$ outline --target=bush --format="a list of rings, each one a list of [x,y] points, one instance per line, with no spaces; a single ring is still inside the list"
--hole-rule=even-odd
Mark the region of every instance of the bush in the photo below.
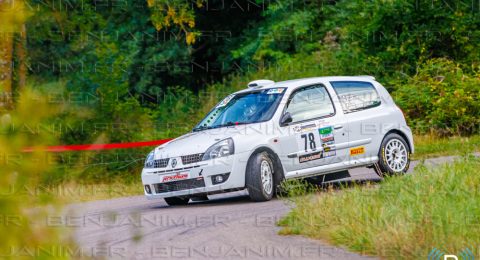
[[[407,119],[417,132],[421,133],[432,132],[441,135],[464,135],[471,134],[478,130],[478,126],[480,122],[480,102],[478,101],[480,90],[480,74],[469,75],[462,70],[458,64],[446,59],[431,59],[421,64],[417,70],[416,75],[409,79],[405,85],[397,86],[396,91],[394,93],[394,98],[406,115]]]

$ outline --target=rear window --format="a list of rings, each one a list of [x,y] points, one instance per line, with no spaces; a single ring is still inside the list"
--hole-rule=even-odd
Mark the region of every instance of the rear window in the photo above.
[[[341,103],[344,113],[349,113],[359,111],[366,109],[375,107],[380,105],[381,101],[379,96],[376,90],[372,84],[368,82],[362,82],[340,81],[336,81],[334,82],[330,82],[334,89]]]

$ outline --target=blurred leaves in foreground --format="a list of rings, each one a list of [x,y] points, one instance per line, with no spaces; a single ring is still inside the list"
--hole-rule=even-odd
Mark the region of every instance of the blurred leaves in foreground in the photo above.
[[[54,142],[53,138],[45,132],[40,132],[36,135],[26,135],[18,131],[25,124],[36,125],[55,115],[56,111],[41,98],[39,94],[32,91],[23,91],[19,96],[16,112],[1,112],[0,117],[0,225],[0,258],[35,258],[40,259],[69,258],[68,250],[73,244],[66,233],[61,228],[46,225],[48,217],[60,211],[62,206],[56,201],[55,196],[40,192],[41,188],[39,180],[53,169],[54,162],[46,160],[45,153],[40,151],[29,153],[23,153],[22,148],[34,145],[38,146]]]

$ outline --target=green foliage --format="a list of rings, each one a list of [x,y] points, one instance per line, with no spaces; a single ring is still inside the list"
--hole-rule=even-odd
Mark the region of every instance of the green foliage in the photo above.
[[[265,19],[261,21],[253,28],[247,30],[246,35],[247,39],[236,49],[232,51],[232,58],[238,62],[243,66],[253,63],[261,64],[264,63],[274,63],[289,58],[291,54],[302,53],[308,53],[317,49],[321,40],[317,38],[323,29],[320,22],[323,18],[324,5],[327,3],[323,1],[306,2],[302,1],[289,0],[287,1],[273,2],[269,5],[264,13]]]
[[[480,104],[479,100],[480,94],[480,74],[470,75],[464,73],[459,64],[445,59],[431,59],[420,65],[416,74],[404,84],[400,85],[394,93],[395,100],[406,114],[409,121],[413,126],[417,130],[424,133],[428,131],[434,132],[441,135],[462,135],[475,133],[478,129],[480,122]]]
[[[296,206],[279,224],[283,227],[280,234],[300,234],[330,242],[360,253],[392,259],[404,258],[409,259],[424,259],[434,247],[446,252],[459,252],[467,247],[471,247],[480,239],[479,235],[478,216],[480,212],[480,204],[478,200],[478,188],[480,184],[480,175],[473,174],[480,166],[480,160],[476,158],[464,158],[452,164],[447,164],[435,169],[420,167],[411,176],[391,177],[378,185],[360,185],[335,191],[324,192],[314,197],[299,197],[295,200]]]
[[[352,1],[339,1],[329,9],[326,25],[332,29],[339,28],[341,35],[340,39],[342,43],[360,48],[368,55],[379,59],[385,67],[389,69],[388,73],[392,73],[396,70],[400,70],[406,73],[414,73],[418,60],[441,57],[446,57],[463,62],[468,66],[472,63],[478,63],[480,53],[477,47],[479,42],[470,40],[479,38],[480,17],[478,15],[479,5],[470,1],[432,1],[378,0],[370,1],[354,0]]]
[[[177,30],[185,35],[185,40],[188,45],[194,44],[200,33],[192,30],[195,26],[195,15],[190,2],[182,0],[147,0],[148,5],[152,10],[151,20],[157,30],[167,29],[175,26]],[[195,0],[195,7],[201,8],[206,0]]]
[[[124,6],[100,6],[94,1],[68,2],[65,9],[53,8],[55,1],[28,1],[32,14],[27,24],[31,82],[61,82],[49,85],[50,91],[61,92],[66,104],[54,122],[68,126],[59,137],[61,143],[69,144],[141,141],[176,137],[189,131],[217,102],[230,93],[243,88],[253,79],[266,78],[276,81],[307,77],[335,75],[373,75],[386,86],[405,113],[409,122],[417,133],[431,133],[439,135],[470,134],[475,132],[479,122],[478,93],[478,63],[480,52],[478,47],[479,20],[477,4],[467,5],[465,1],[409,1],[401,0],[345,1],[253,1],[241,2],[233,0],[193,1],[127,1]],[[80,164],[72,171],[67,164],[62,170],[49,177],[48,181],[76,179],[102,181],[117,177],[129,179],[142,168],[142,154],[149,152],[147,148],[125,151],[134,155],[128,159],[106,164],[99,163],[91,167]],[[118,151],[88,153],[86,157],[115,158]]]

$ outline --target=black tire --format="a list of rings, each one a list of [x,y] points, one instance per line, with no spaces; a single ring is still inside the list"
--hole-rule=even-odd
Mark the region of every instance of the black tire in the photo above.
[[[261,201],[266,201],[271,200],[275,193],[276,186],[275,184],[274,171],[275,167],[274,162],[271,157],[267,152],[263,152],[252,155],[247,166],[246,175],[246,186],[251,200],[260,202]],[[271,188],[268,184],[266,189],[262,182],[262,163],[266,167],[267,163],[270,168],[271,173],[270,177]],[[265,175],[269,175],[264,173]]]
[[[167,198],[164,198],[165,202],[170,206],[187,205],[190,199],[191,198],[185,197],[171,197]]]
[[[411,152],[407,142],[403,137],[395,133],[391,133],[386,136],[383,140],[378,154],[379,159],[378,163],[374,167],[376,172],[380,177],[385,175],[389,176],[396,175],[401,175],[407,172],[408,168],[409,170]],[[394,141],[400,142],[405,150],[406,156],[406,163],[399,163],[396,169],[391,166],[391,162],[389,165],[389,161],[393,160],[387,156],[387,150],[390,149],[386,146],[391,142],[396,142]],[[403,151],[399,151],[399,156],[403,156]]]

